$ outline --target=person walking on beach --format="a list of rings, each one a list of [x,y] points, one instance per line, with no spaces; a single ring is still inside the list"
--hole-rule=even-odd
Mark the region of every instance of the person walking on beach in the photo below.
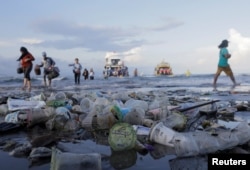
[[[137,77],[138,76],[138,72],[137,68],[135,68],[134,73],[134,77]]]
[[[75,82],[75,84],[80,84],[80,80],[81,74],[82,66],[79,62],[79,59],[77,58],[75,58],[75,63],[71,64],[69,64],[69,66],[73,66],[73,70]]]
[[[104,69],[103,73],[104,79],[108,79],[109,75],[109,69],[105,66],[104,65]]]
[[[28,91],[31,91],[31,81],[30,74],[32,70],[33,66],[33,63],[32,63],[35,59],[31,53],[26,49],[28,48],[22,47],[20,49],[21,55],[17,61],[19,61],[21,64],[23,70],[24,76],[23,85],[22,90],[28,89]]]
[[[217,80],[221,73],[222,72],[223,72],[228,76],[229,76],[232,81],[234,86],[238,85],[237,84],[235,80],[235,78],[230,66],[228,63],[228,59],[231,58],[231,54],[229,52],[227,48],[228,46],[229,41],[224,39],[218,47],[220,49],[219,54],[219,58],[217,70],[215,74],[213,84],[214,90],[216,90],[216,86]]]
[[[56,63],[55,62],[52,58],[47,56],[46,52],[44,52],[42,53],[43,59],[43,60],[41,64],[37,66],[42,67],[44,67],[44,73],[43,71],[44,77],[43,75],[44,81],[44,86],[48,86],[47,85],[46,77],[48,80],[48,85],[50,88],[51,84],[51,79],[52,81],[51,77],[50,79],[48,75],[52,72],[53,68],[54,67]]]
[[[93,68],[91,68],[89,74],[90,80],[94,80],[94,73]]]
[[[85,80],[87,80],[89,77],[89,73],[87,69],[85,68],[82,75],[83,75]]]

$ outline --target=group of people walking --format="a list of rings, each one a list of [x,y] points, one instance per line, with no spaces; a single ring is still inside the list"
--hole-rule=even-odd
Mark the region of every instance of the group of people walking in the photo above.
[[[213,84],[214,90],[216,90],[217,82],[218,78],[223,71],[227,76],[229,76],[232,81],[234,86],[239,85],[236,82],[233,72],[228,62],[228,60],[232,57],[227,48],[229,43],[229,41],[227,40],[223,40],[218,47],[220,49],[219,54],[219,59],[218,63],[217,70],[214,77]],[[30,74],[32,70],[33,66],[33,61],[35,60],[34,56],[24,47],[20,47],[21,56],[16,60],[20,62],[23,74],[24,74],[23,86],[22,89],[25,90],[31,90],[31,79]],[[43,73],[44,75],[43,77],[45,86],[51,86],[51,80],[56,77],[59,76],[59,71],[58,67],[55,67],[55,62],[52,58],[47,56],[46,52],[42,52],[43,60],[41,64],[40,65],[36,65],[36,67],[43,67],[44,69]],[[95,79],[94,78],[94,72],[92,67],[89,71],[85,68],[82,73],[82,66],[80,63],[78,58],[75,58],[75,62],[68,65],[73,67],[74,78],[75,80],[75,84],[80,84],[80,82],[81,72],[85,80],[89,78],[91,80]],[[108,73],[107,69],[106,71],[106,75]],[[47,80],[45,79],[48,79],[48,83],[47,85]]]
[[[93,80],[94,78],[94,72],[92,67],[89,72],[86,68],[83,71],[82,73],[82,69],[82,65],[79,63],[79,59],[77,58],[75,58],[75,62],[71,64],[68,65],[73,67],[73,71],[74,75],[75,84],[79,84],[78,85],[80,84],[80,80],[81,74],[81,72],[83,77],[84,75],[84,79],[86,80],[90,78],[90,80]]]
[[[33,61],[35,61],[35,57],[30,53],[26,47],[22,47],[20,48],[21,56],[16,60],[21,63],[20,64],[20,68],[18,68],[18,73],[23,73],[24,75],[22,90],[26,90],[31,91],[31,78],[30,74],[33,68]],[[46,87],[50,87],[51,85],[52,79],[57,77],[60,75],[60,71],[58,67],[56,67],[56,63],[52,58],[47,56],[46,52],[41,53],[43,57],[43,61],[35,66],[35,71],[37,75],[40,75],[40,68],[43,67],[43,78],[44,86]],[[73,67],[73,69],[75,84],[79,86],[80,82],[81,73],[85,80],[90,79],[90,80],[94,80],[94,73],[93,68],[89,69],[91,70],[89,71],[85,68],[82,73],[82,66],[79,62],[79,58],[75,58],[75,62],[68,65]]]
[[[26,90],[31,91],[31,79],[30,74],[33,68],[33,62],[35,59],[33,55],[28,51],[26,47],[22,47],[20,48],[21,56],[16,60],[20,62],[20,64],[21,68],[17,68],[22,70],[18,72],[24,74],[24,78],[22,90]],[[43,62],[42,60],[41,64],[37,64],[35,67],[36,74],[40,75],[40,67],[43,67],[43,76],[44,86],[51,86],[51,83],[52,79],[59,76],[59,68],[55,66],[56,64],[54,60],[50,57],[47,56],[46,52],[43,52],[42,54],[43,58]]]

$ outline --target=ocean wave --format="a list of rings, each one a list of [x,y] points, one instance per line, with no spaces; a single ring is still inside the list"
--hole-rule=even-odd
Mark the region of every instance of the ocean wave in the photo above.
[[[23,77],[16,77],[8,76],[10,77],[5,76],[1,76],[3,77],[0,77],[0,83],[5,83],[18,82],[22,82],[23,81]]]
[[[12,83],[16,83],[23,82],[23,77],[1,77],[0,79],[0,83],[8,83],[6,84]],[[31,80],[32,82],[39,81],[43,80],[43,78],[38,77],[40,78],[32,77]],[[59,78],[56,80],[62,80],[65,78]],[[67,80],[66,77],[65,80]]]
[[[76,90],[98,90],[103,89],[116,90],[148,88],[195,88],[199,89],[206,88],[212,88],[213,79],[214,75],[212,74],[196,75],[192,75],[188,77],[182,74],[183,75],[178,75],[169,77],[163,76],[149,76],[127,77],[112,77],[105,79],[102,77],[97,77],[93,80],[85,80],[81,76],[81,84],[76,86],[74,80],[74,76],[60,76],[52,80],[52,86],[59,90],[66,90],[66,91],[71,89]],[[7,87],[16,88],[20,89],[23,83],[23,76],[21,75],[19,76],[5,76],[0,77],[0,83],[1,83],[0,87]],[[222,74],[219,78],[217,82],[218,87],[225,88],[231,87],[232,85],[230,78]],[[42,85],[43,87],[43,76],[34,76],[31,81],[34,90],[39,90]],[[246,77],[245,74],[235,76],[237,82],[241,83],[242,88],[244,84],[244,89],[248,89],[250,82]]]
[[[68,80],[71,79],[67,77],[63,77],[59,76],[59,77],[53,79],[53,81],[57,80],[56,81],[64,80]],[[43,81],[43,77],[34,77],[36,78],[32,78],[32,80],[36,80]]]

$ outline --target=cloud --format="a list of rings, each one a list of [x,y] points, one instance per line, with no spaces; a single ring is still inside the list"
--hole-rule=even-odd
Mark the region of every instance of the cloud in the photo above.
[[[125,44],[121,44],[111,40],[112,39],[107,40],[109,39],[94,39],[96,40],[90,39],[86,40],[78,38],[74,38],[76,39],[70,39],[52,40],[48,40],[44,41],[38,45],[48,48],[46,47],[51,47],[59,49],[65,49],[82,48],[86,49],[88,51],[95,51],[93,52],[100,51],[108,51],[112,50],[117,51],[123,51],[128,50],[136,46],[139,46],[144,42],[140,41],[131,41]]]
[[[12,43],[9,41],[0,41],[0,47],[5,47],[12,46]]]
[[[140,61],[142,58],[142,56],[140,54],[141,48],[133,48],[133,49],[123,52],[107,52],[105,56],[105,58],[108,58],[113,56],[117,56],[119,57],[124,61],[128,63],[132,63]]]
[[[229,30],[229,42],[230,40],[229,47],[232,56],[230,60],[232,67],[233,70],[235,70],[235,72],[245,73],[249,72],[250,54],[250,37],[244,36],[239,32],[235,29],[233,29],[233,28]]]
[[[186,54],[187,62],[184,63],[186,64],[180,63],[176,64],[176,70],[180,70],[187,67],[191,69],[192,72],[197,73],[212,73],[216,71],[217,66],[219,58],[219,53],[218,55],[219,50],[217,46],[218,44],[214,45],[209,45],[205,47],[200,47]],[[250,37],[248,37],[244,36],[235,29],[234,30],[233,28],[228,30],[229,36],[228,40],[230,41],[228,49],[232,56],[229,61],[230,66],[231,65],[233,72],[238,73],[244,73],[249,72],[248,67],[249,69],[250,55]]]
[[[119,51],[124,51],[128,50],[137,46],[141,46],[146,41],[142,40],[135,40],[134,37],[136,37],[137,33],[135,30],[124,30],[118,27],[93,26],[83,25],[75,23],[62,21],[55,19],[51,19],[47,20],[40,20],[33,23],[32,26],[34,30],[40,33],[51,35],[53,36],[53,38],[49,38],[38,45],[45,47],[54,47],[60,49],[84,48],[90,51],[108,51],[112,50]]]
[[[130,50],[123,53],[123,54],[125,57],[124,56],[124,61],[131,63],[141,61],[142,57],[140,53],[142,49],[140,48],[134,48]]]
[[[32,38],[28,39],[30,38],[26,38],[19,40],[23,43],[31,45],[40,44],[44,41],[43,40]]]
[[[248,59],[250,54],[250,37],[243,37],[239,32],[234,29],[230,29],[229,32],[230,39],[229,37],[230,45],[229,43],[231,50],[232,48],[232,54],[237,57],[232,58],[232,60],[237,61],[239,61],[243,59]]]
[[[165,31],[179,27],[185,24],[183,23],[185,22],[178,21],[172,18],[164,18],[163,21],[165,23],[161,24],[163,25],[157,26],[150,28],[150,30],[157,31]]]
[[[184,52],[186,53],[181,52],[174,58],[176,59],[172,61],[172,65],[171,63],[174,73],[175,74],[183,74],[188,68],[192,73],[193,74],[214,73],[216,71],[218,59],[218,49],[217,47],[212,45],[210,47],[209,45],[205,47],[199,47],[195,49],[188,51]]]
[[[164,25],[148,28],[132,28],[124,29],[120,27],[110,26],[96,25],[92,26],[90,25],[80,24],[73,22],[60,20],[60,19],[53,18],[49,19],[37,20],[32,23],[32,27],[36,32],[44,34],[49,36],[47,39],[39,42],[34,40],[33,43],[37,42],[37,45],[44,47],[53,47],[59,49],[64,49],[83,48],[89,51],[109,51],[111,50],[120,52],[127,51],[131,49],[136,48],[149,43],[145,38],[139,37],[144,33],[150,31],[158,32],[167,30],[172,29],[178,27],[184,23],[173,20],[175,19],[168,18],[164,19]],[[32,41],[27,41],[27,43],[31,43]]]

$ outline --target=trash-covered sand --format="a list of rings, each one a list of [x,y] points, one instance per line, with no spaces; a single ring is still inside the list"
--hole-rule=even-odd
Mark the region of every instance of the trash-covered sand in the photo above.
[[[242,91],[238,88],[222,90],[214,92],[210,89],[202,91],[190,88],[141,88],[137,85],[131,85],[130,88],[124,89],[87,89],[78,88],[70,89],[52,89],[46,90],[35,87],[31,93],[18,91],[14,88],[5,88],[1,90],[0,120],[1,124],[0,151],[1,169],[30,169],[39,170],[50,169],[54,170],[65,169],[165,169],[207,169],[207,153],[237,153],[250,154],[250,114],[249,91]]]

